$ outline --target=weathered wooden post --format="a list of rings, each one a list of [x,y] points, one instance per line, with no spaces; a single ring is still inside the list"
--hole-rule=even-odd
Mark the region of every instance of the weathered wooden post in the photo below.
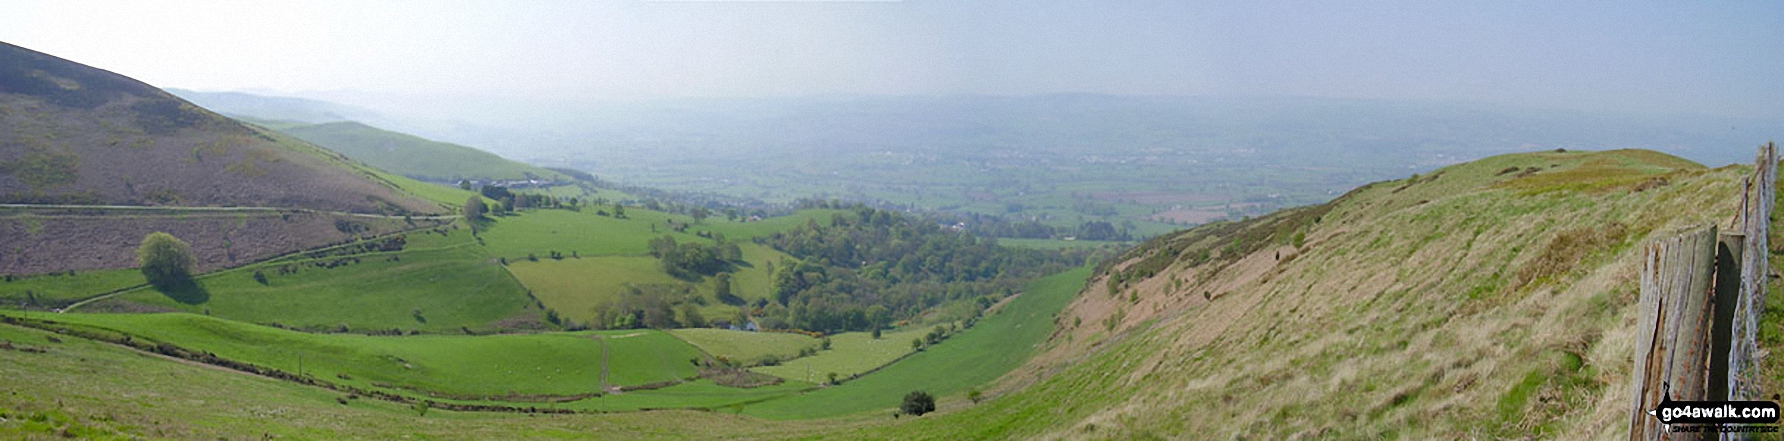
[[[1630,424],[1632,440],[1658,440],[1668,435],[1659,421],[1646,413],[1666,398],[1661,395],[1670,389],[1671,400],[1704,400],[1707,392],[1707,364],[1713,314],[1711,286],[1717,242],[1716,227],[1709,226],[1652,244],[1646,248],[1640,282],[1640,307],[1642,318],[1638,325],[1636,363],[1632,377],[1635,393],[1633,398]]]
[[[1757,337],[1760,315],[1764,308],[1766,295],[1765,286],[1769,272],[1769,246],[1770,214],[1772,214],[1778,162],[1776,147],[1772,142],[1760,148],[1756,158],[1756,168],[1743,195],[1744,201],[1737,225],[1745,239],[1741,259],[1740,297],[1737,303],[1733,329],[1735,340],[1731,348],[1729,372],[1729,389],[1733,399],[1746,400],[1766,399],[1759,390],[1757,377],[1758,359]]]
[[[1713,304],[1714,316],[1712,323],[1711,345],[1708,371],[1707,400],[1730,400],[1733,384],[1730,379],[1734,321],[1740,296],[1740,264],[1745,241],[1744,235],[1724,231],[1718,238],[1716,249]]]

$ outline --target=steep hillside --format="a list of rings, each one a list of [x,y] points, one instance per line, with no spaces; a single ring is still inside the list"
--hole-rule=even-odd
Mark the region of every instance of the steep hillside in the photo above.
[[[389,175],[287,135],[245,125],[200,108],[134,79],[0,42],[0,203],[102,206],[152,206],[156,209],[7,207],[0,214],[0,274],[25,275],[72,270],[134,267],[133,249],[147,232],[168,231],[194,244],[201,270],[216,269],[290,251],[416,226],[407,216],[449,212],[450,204],[467,196],[416,196],[420,183]]]
[[[1027,368],[1040,382],[1017,392],[1006,409],[971,410],[961,418],[1018,417],[1016,411],[1070,384],[1083,390],[1060,403],[1066,423],[1014,433],[1127,437],[1168,436],[1285,438],[1290,436],[1452,438],[1538,435],[1587,438],[1624,431],[1641,242],[1690,226],[1727,221],[1738,203],[1741,166],[1712,170],[1663,153],[1627,151],[1508,154],[1441,169],[1425,175],[1367,185],[1324,205],[1289,210],[1245,222],[1214,224],[1151,241],[1102,267],[1090,286],[1058,319],[1053,349]]]
[[[423,181],[450,182],[462,179],[496,180],[540,179],[558,181],[571,181],[572,179],[553,171],[508,160],[492,153],[460,145],[429,140],[411,135],[381,129],[356,122],[347,121],[281,128],[277,130],[341,153],[376,167]]]
[[[197,107],[146,84],[119,75],[0,42],[0,135],[0,202],[147,205],[288,207],[367,213],[433,212],[440,207],[407,195],[364,168],[323,149],[259,131]]]

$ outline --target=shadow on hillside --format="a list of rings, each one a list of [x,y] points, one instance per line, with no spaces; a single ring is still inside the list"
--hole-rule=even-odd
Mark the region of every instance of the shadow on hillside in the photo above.
[[[152,285],[155,289],[171,299],[183,304],[194,305],[207,302],[210,296],[207,290],[194,280],[188,278],[175,281]]]

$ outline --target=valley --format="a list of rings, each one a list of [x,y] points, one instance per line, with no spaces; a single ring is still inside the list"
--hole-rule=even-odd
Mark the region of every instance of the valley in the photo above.
[[[1751,30],[1778,8],[1621,5],[1616,15],[1579,5],[1308,5],[857,2],[626,2],[410,4],[87,4],[0,4],[0,217],[0,439],[1044,439],[1635,439],[1672,417],[1645,408],[1730,400],[1776,401],[1784,380],[1784,240],[1776,194],[1777,87],[1758,79],[1775,56],[1743,54],[1776,37]]]

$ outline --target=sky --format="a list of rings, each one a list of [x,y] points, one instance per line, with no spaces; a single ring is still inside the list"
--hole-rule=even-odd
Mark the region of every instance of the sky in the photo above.
[[[124,74],[158,86],[312,96],[406,96],[453,102],[566,103],[688,97],[770,97],[845,94],[900,95],[1095,93],[1146,95],[1295,96],[1478,102],[1547,108],[1784,117],[1784,4],[1776,1],[1333,1],[635,1],[190,1],[0,0],[0,40]]]

